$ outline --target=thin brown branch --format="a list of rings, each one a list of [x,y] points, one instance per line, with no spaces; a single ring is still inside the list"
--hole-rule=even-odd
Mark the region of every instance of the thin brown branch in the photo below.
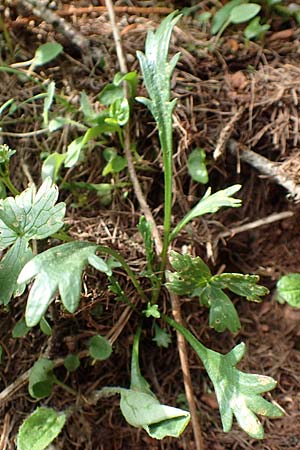
[[[300,202],[300,185],[296,183],[285,173],[280,169],[280,164],[269,161],[268,159],[259,154],[248,149],[239,149],[239,145],[235,140],[231,139],[229,140],[228,147],[231,153],[238,157],[245,162],[251,165],[263,174],[268,176],[274,180],[278,184],[285,188],[296,202]]]

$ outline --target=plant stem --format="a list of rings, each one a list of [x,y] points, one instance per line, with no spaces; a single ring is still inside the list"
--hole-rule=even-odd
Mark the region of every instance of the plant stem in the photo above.
[[[119,262],[122,266],[131,280],[134,286],[139,294],[145,301],[149,301],[149,300],[145,294],[145,293],[141,287],[135,275],[123,257],[117,252],[111,248],[104,246],[98,245],[98,250],[103,253],[107,254],[111,256]]]
[[[3,183],[9,190],[14,196],[16,196],[20,194],[20,193],[15,187],[11,181],[9,175],[2,175],[2,178],[0,175],[0,179]]]

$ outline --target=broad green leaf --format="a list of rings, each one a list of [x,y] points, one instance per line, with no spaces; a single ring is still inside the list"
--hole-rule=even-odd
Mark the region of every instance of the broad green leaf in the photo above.
[[[63,413],[57,413],[53,408],[39,407],[24,421],[19,430],[17,438],[17,450],[44,450],[58,435],[61,431],[66,421],[66,415]]]
[[[244,35],[247,39],[251,40],[252,39],[258,38],[271,28],[269,24],[260,24],[260,17],[256,17],[252,19],[244,30]]]
[[[128,423],[134,427],[143,428],[153,438],[158,439],[162,439],[168,436],[175,437],[179,437],[186,427],[190,419],[189,413],[178,408],[160,404],[156,398],[148,394],[130,389],[121,389],[121,396],[120,407],[123,415]]]
[[[50,82],[47,88],[47,94],[44,100],[43,117],[44,127],[48,126],[49,118],[48,120],[49,115],[49,111],[53,102],[55,90],[55,82],[53,81],[51,82]]]
[[[194,180],[200,183],[204,184],[208,183],[208,174],[206,166],[206,157],[205,150],[201,148],[196,148],[189,155],[187,164],[189,173],[193,180]]]
[[[230,12],[229,19],[231,23],[237,24],[249,21],[250,20],[257,15],[261,8],[261,6],[255,3],[248,3],[246,4],[242,4],[234,7]]]
[[[209,268],[200,257],[192,258],[189,254],[183,255],[172,251],[170,255],[170,263],[176,272],[167,271],[166,274],[168,282],[165,284],[170,291],[180,295],[198,295],[198,293],[194,294],[195,290],[201,289],[207,286],[212,276]]]
[[[58,116],[58,117],[51,119],[49,123],[48,128],[50,132],[53,132],[61,128],[65,125],[70,123],[70,119],[67,117],[62,117]]]
[[[87,95],[84,91],[81,92],[80,103],[80,110],[82,111],[85,118],[85,119],[89,120],[89,119],[94,117],[95,113]]]
[[[47,177],[50,177],[53,182],[56,182],[60,169],[64,162],[66,157],[66,154],[62,154],[55,152],[51,154],[50,154],[43,163],[42,168],[42,178],[43,182]]]
[[[290,273],[290,274],[282,276],[277,283],[277,287],[276,298],[281,303],[287,302],[292,307],[300,308],[300,273]]]
[[[16,282],[21,271],[27,262],[30,261],[33,256],[32,252],[30,248],[26,239],[22,238],[18,238],[2,259],[0,263],[0,304],[7,305],[13,295],[17,296],[22,294],[25,288],[25,285],[20,285]]]
[[[121,85],[107,84],[100,93],[98,98],[99,98],[100,103],[101,103],[106,106],[110,106],[114,101],[120,99],[124,97],[124,90],[122,86]]]
[[[23,319],[18,322],[17,322],[13,328],[12,333],[13,338],[18,338],[23,337],[29,332],[31,328],[29,326],[28,328],[24,319]]]
[[[222,332],[227,329],[233,333],[236,333],[241,327],[240,321],[236,310],[233,304],[228,296],[220,289],[216,288],[214,286],[210,286],[205,289],[202,295],[206,295],[205,296],[210,308],[209,315],[209,325],[217,331]]]
[[[281,417],[283,413],[282,409],[263,398],[261,394],[272,390],[276,385],[276,381],[270,377],[256,374],[249,374],[238,370],[235,366],[243,358],[245,351],[245,344],[242,343],[233,348],[230,352],[224,355],[209,349],[196,339],[191,332],[165,315],[165,321],[181,333],[196,352],[203,363],[208,374],[214,386],[219,406],[224,432],[229,432],[232,426],[233,416],[235,416],[241,428],[252,437],[256,439],[262,439],[264,435],[263,427],[256,415],[261,415],[273,418]]]
[[[155,323],[154,325],[154,329],[155,335],[153,339],[152,340],[156,342],[157,346],[160,347],[168,348],[172,340],[171,337],[171,335],[161,328]]]
[[[52,334],[52,329],[50,325],[47,320],[43,317],[42,317],[39,324],[41,331],[47,336],[51,336]]]
[[[75,139],[68,145],[67,152],[65,155],[64,163],[65,167],[70,168],[74,167],[80,159],[81,157],[81,153],[83,149],[85,144],[84,141],[84,136],[81,136]]]
[[[31,289],[28,297],[25,316],[27,325],[32,326],[37,325],[44,315],[49,305],[53,300],[59,290],[63,304],[68,311],[72,313],[76,310],[80,302],[81,286],[81,276],[84,269],[89,264],[107,274],[111,274],[111,268],[100,258],[95,255],[98,246],[87,242],[75,241],[51,248],[36,256],[25,265],[18,278],[18,283],[27,283],[36,278]]]
[[[128,423],[136,427],[145,429],[150,436],[157,439],[162,439],[167,436],[178,437],[184,430],[189,422],[190,418],[189,412],[176,408],[161,404],[151,391],[149,385],[146,380],[142,377],[139,364],[139,350],[140,328],[135,336],[132,353],[131,368],[131,384],[130,389],[120,389],[121,398],[120,407],[123,415]]]
[[[70,372],[73,372],[77,370],[80,365],[80,360],[76,354],[68,354],[66,358],[65,357],[64,365],[66,369]]]
[[[220,9],[218,10],[214,16],[212,21],[211,32],[213,34],[217,34],[222,28],[228,20],[232,9],[237,6],[245,2],[243,1],[245,0],[231,0],[224,6]]]
[[[28,388],[30,395],[34,398],[43,398],[48,396],[51,394],[53,386],[56,382],[56,378],[53,372],[54,364],[52,361],[44,358],[41,358],[35,362],[30,371]]]
[[[109,174],[110,173],[118,173],[124,169],[127,165],[127,159],[117,154],[117,150],[115,148],[107,147],[103,152],[103,156],[107,163],[102,172],[102,175],[105,176]]]
[[[234,185],[223,190],[218,191],[211,195],[211,188],[208,189],[202,198],[197,205],[193,207],[191,211],[181,220],[172,232],[170,236],[170,240],[174,239],[176,236],[186,224],[197,217],[201,216],[205,214],[217,212],[220,208],[225,207],[237,207],[241,206],[241,200],[231,196],[240,190],[241,185]]]
[[[227,288],[236,294],[241,296],[246,297],[247,300],[257,302],[261,301],[260,297],[268,294],[269,290],[265,287],[257,284],[259,280],[259,276],[255,275],[246,275],[234,273],[224,273],[219,275],[216,275],[212,278],[211,283],[214,286],[223,289]]]
[[[109,341],[105,338],[99,335],[97,335],[92,337],[89,341],[88,348],[90,355],[96,360],[105,360],[109,358],[112,352],[112,347]]]
[[[130,99],[135,97],[138,84],[138,76],[136,71],[132,71],[125,74],[121,73],[120,72],[115,74],[113,82],[114,85],[119,85],[123,82],[126,81],[129,88],[129,95]]]
[[[65,213],[65,203],[59,203],[55,206],[58,196],[58,190],[56,186],[52,184],[51,178],[47,178],[37,192],[35,186],[30,187],[14,198],[10,196],[4,200],[0,201],[0,248],[4,249],[11,245],[20,237],[27,240],[34,239],[44,239],[59,230],[63,225],[63,220]]]
[[[119,130],[119,125],[105,123],[103,124],[89,128],[83,136],[77,138],[69,144],[67,151],[66,158],[64,163],[65,167],[70,168],[76,165],[76,164],[80,159],[82,151],[88,142],[96,138],[103,133],[114,132]]]
[[[54,42],[50,42],[42,45],[36,50],[34,58],[33,58],[31,66],[32,66],[33,70],[37,67],[45,64],[49,62],[55,58],[63,51],[63,47],[58,43]]]

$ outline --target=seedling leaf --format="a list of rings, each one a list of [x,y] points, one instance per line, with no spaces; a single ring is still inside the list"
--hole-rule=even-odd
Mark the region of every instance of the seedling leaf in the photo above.
[[[18,322],[17,322],[13,328],[12,333],[13,338],[18,338],[23,337],[29,332],[31,328],[29,326],[28,328],[24,319],[23,319]]]
[[[80,365],[80,360],[76,354],[68,354],[66,358],[65,357],[64,365],[69,372],[73,372],[77,370],[77,369]]]
[[[28,388],[30,395],[34,398],[43,398],[49,396],[56,381],[56,378],[53,372],[54,364],[52,361],[44,358],[41,358],[33,365],[30,371]]]
[[[4,249],[15,242],[19,237],[27,240],[34,239],[44,239],[59,230],[63,225],[63,220],[65,213],[65,203],[59,203],[55,206],[58,196],[58,190],[56,186],[52,184],[51,178],[47,178],[37,192],[33,185],[14,198],[10,196],[4,200],[0,201],[0,248]]]
[[[231,11],[229,17],[230,22],[236,24],[242,23],[248,21],[257,15],[261,8],[261,6],[257,4],[253,3],[249,3],[245,4],[242,4],[234,7]]]
[[[188,158],[187,166],[188,168],[189,173],[193,180],[194,180],[200,183],[205,184],[208,182],[208,174],[206,166],[206,157],[204,149],[200,148],[195,148],[191,153]]]
[[[35,277],[35,280],[29,294],[25,315],[27,326],[34,326],[40,321],[57,292],[59,291],[61,298],[63,304],[68,311],[72,313],[77,309],[80,300],[81,286],[81,275],[85,267],[89,264],[93,265],[97,269],[111,274],[111,269],[106,265],[100,267],[100,257],[95,264],[95,253],[97,250],[97,245],[86,242],[75,241],[51,248],[36,256],[25,265],[18,278],[18,283],[27,283]]]
[[[233,416],[235,416],[239,424],[244,431],[252,437],[256,439],[262,439],[264,435],[263,427],[256,415],[257,414],[273,418],[281,417],[283,413],[282,409],[262,398],[261,394],[272,390],[276,385],[275,380],[270,377],[256,374],[250,374],[242,372],[235,367],[237,363],[241,360],[245,352],[245,344],[242,343],[233,348],[230,352],[224,355],[209,349],[196,339],[191,332],[165,315],[165,320],[172,326],[182,334],[196,352],[202,361],[214,387],[219,405],[224,432],[229,432],[232,426]]]
[[[45,64],[49,62],[55,58],[63,51],[63,46],[58,43],[54,42],[50,42],[40,46],[36,51],[31,66],[33,70],[37,67]]]
[[[43,163],[42,168],[42,178],[43,182],[46,178],[50,177],[53,182],[56,182],[60,169],[63,164],[66,157],[66,154],[61,154],[57,152],[53,152],[55,153],[50,154]]]
[[[233,0],[227,3],[227,4],[217,11],[213,18],[212,22],[211,31],[212,34],[217,34],[228,20],[231,10],[238,5],[239,5],[245,1],[243,0]]]
[[[192,209],[178,224],[172,232],[170,236],[170,240],[174,239],[176,236],[186,224],[197,217],[201,216],[205,214],[217,212],[220,208],[225,207],[237,207],[241,206],[241,200],[231,196],[240,190],[241,185],[234,185],[223,190],[218,191],[211,195],[211,188],[208,189],[200,201]]]
[[[233,304],[228,296],[220,289],[216,288],[212,286],[208,286],[205,290],[202,295],[205,295],[205,300],[208,304],[210,308],[209,315],[209,325],[217,331],[222,332],[227,329],[233,333],[235,333],[239,330],[241,326],[239,318],[236,310]]]
[[[287,302],[292,307],[300,308],[300,273],[290,273],[290,274],[282,276],[280,280],[277,283],[277,287],[276,298],[281,303]]]
[[[96,335],[91,338],[89,342],[88,349],[91,356],[96,360],[105,360],[109,358],[112,352],[112,347],[109,341],[105,338],[99,335]]]
[[[256,17],[252,19],[244,30],[244,36],[248,39],[254,39],[261,36],[262,35],[271,28],[269,24],[260,24],[260,17]]]
[[[48,121],[49,111],[50,109],[54,98],[55,88],[55,82],[53,81],[49,83],[47,90],[47,94],[44,100],[43,117],[44,127],[48,126],[48,125],[49,119]]]
[[[155,341],[158,347],[161,347],[168,348],[170,343],[171,343],[172,339],[171,340],[171,335],[161,328],[155,323],[154,326],[155,338],[154,336],[153,341]]]
[[[17,438],[17,450],[44,450],[58,435],[61,431],[66,421],[66,415],[63,413],[57,413],[53,408],[39,407],[24,421],[19,430]]]

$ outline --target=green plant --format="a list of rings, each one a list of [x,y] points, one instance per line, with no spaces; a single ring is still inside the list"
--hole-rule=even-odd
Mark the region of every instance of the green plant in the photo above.
[[[8,197],[0,202],[0,249],[8,249],[1,262],[0,279],[0,297],[2,304],[7,305],[13,295],[20,295],[24,290],[26,284],[33,282],[28,296],[25,317],[27,328],[43,323],[48,308],[59,293],[64,308],[73,314],[80,304],[81,276],[83,271],[89,264],[107,277],[110,289],[119,301],[124,301],[134,309],[141,319],[135,335],[132,352],[130,388],[106,387],[94,393],[94,400],[99,401],[103,396],[119,394],[121,411],[128,423],[136,427],[143,428],[150,436],[161,439],[167,436],[178,437],[188,424],[191,415],[188,411],[161,404],[152,391],[141,373],[139,362],[139,349],[143,322],[150,320],[154,322],[155,335],[154,339],[161,347],[168,347],[171,336],[158,325],[158,319],[183,335],[202,361],[214,386],[219,404],[224,431],[230,431],[234,415],[242,428],[251,436],[258,439],[263,438],[263,428],[256,414],[279,418],[283,413],[279,407],[263,398],[261,394],[274,388],[276,383],[271,377],[241,372],[235,367],[246,351],[243,342],[224,355],[207,348],[186,328],[163,313],[160,300],[161,288],[165,284],[171,296],[181,295],[199,298],[199,303],[209,309],[209,325],[220,333],[226,329],[236,333],[241,327],[236,309],[224,289],[228,290],[251,301],[260,301],[260,297],[267,293],[267,289],[257,284],[259,277],[232,273],[213,275],[203,260],[171,251],[172,241],[189,222],[205,214],[216,213],[221,207],[240,207],[241,201],[233,196],[241,188],[240,184],[212,193],[209,187],[201,200],[174,227],[171,220],[173,199],[172,190],[172,158],[173,154],[172,133],[172,113],[177,100],[171,100],[170,79],[179,58],[179,53],[168,62],[169,43],[173,27],[180,18],[175,12],[165,18],[156,32],[148,32],[144,54],[139,52],[138,57],[149,98],[136,99],[148,107],[156,122],[162,151],[164,170],[164,227],[160,253],[155,254],[151,225],[143,216],[137,226],[144,240],[146,259],[144,272],[137,276],[119,253],[108,247],[89,242],[79,241],[68,242],[34,255],[30,245],[30,241],[46,238],[61,229],[66,206],[61,202],[57,204],[58,190],[50,177],[46,178],[38,191],[32,186],[15,197]],[[19,431],[18,450],[32,449],[43,450],[58,434],[72,410],[59,413],[53,409],[37,408],[35,412],[25,420]],[[42,398],[51,392],[53,385],[59,384],[66,389],[71,390],[60,382],[54,374],[54,362],[41,357],[35,364],[30,372],[29,391],[34,398]],[[114,272],[115,267],[123,269],[143,302],[143,311],[132,304],[115,277]],[[124,114],[118,81],[102,93],[102,101],[106,94],[117,96],[111,117],[102,124],[116,128]],[[100,336],[94,336],[89,343],[89,351],[92,358],[105,359],[112,351],[111,345]],[[67,370],[76,370],[78,362],[75,356],[65,362]],[[150,293],[143,289],[143,280],[146,276],[152,287]],[[82,106],[86,114],[92,114],[86,99],[83,95]],[[39,435],[33,440],[36,429]],[[190,161],[189,166],[194,168],[194,163]],[[205,159],[201,151],[202,163]]]
[[[300,308],[300,273],[290,273],[283,276],[279,279],[277,283],[276,298],[279,303],[286,303],[293,307]]]

